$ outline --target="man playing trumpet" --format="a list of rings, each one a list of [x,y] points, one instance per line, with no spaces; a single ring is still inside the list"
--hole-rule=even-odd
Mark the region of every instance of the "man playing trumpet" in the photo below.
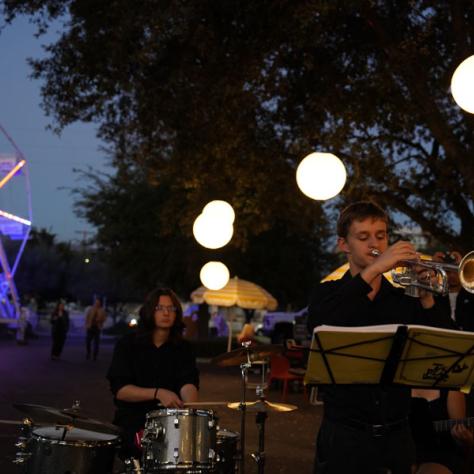
[[[388,246],[388,217],[380,207],[370,202],[357,202],[345,208],[341,213],[337,224],[338,248],[345,253],[349,262],[349,271],[339,280],[319,284],[314,291],[309,310],[309,326],[311,330],[318,325],[361,326],[387,324],[418,324],[442,327],[451,327],[449,315],[435,300],[432,293],[420,289],[420,298],[413,298],[404,294],[404,290],[391,285],[383,275],[400,261],[417,259],[418,255],[411,243],[402,241]],[[409,387],[392,386],[345,385],[330,385],[323,388],[324,414],[318,436],[315,474],[348,473],[375,473],[408,474],[415,461],[415,450],[408,422],[410,391]]]

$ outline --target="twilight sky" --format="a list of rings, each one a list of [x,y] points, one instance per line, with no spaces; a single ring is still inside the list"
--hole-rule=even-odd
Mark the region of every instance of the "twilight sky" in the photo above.
[[[59,137],[45,128],[50,122],[40,107],[40,82],[29,79],[30,69],[26,61],[28,57],[39,58],[42,54],[41,45],[49,42],[53,35],[38,39],[33,36],[34,27],[21,17],[0,34],[0,122],[25,156],[28,163],[30,176],[33,216],[33,225],[39,228],[45,228],[57,235],[58,241],[81,240],[83,231],[91,232],[95,230],[91,225],[75,216],[73,212],[73,197],[68,189],[80,185],[77,174],[73,173],[73,168],[85,169],[89,166],[104,172],[109,169],[99,149],[100,142],[95,138],[94,126],[87,124],[75,124],[65,129]],[[23,178],[15,178],[10,185],[0,189],[0,209],[25,215],[26,206],[24,196],[25,183]],[[12,148],[0,132],[0,154],[8,154],[12,152]]]

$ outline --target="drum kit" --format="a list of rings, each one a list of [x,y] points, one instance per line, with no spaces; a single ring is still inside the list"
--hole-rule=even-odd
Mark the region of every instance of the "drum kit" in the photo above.
[[[120,427],[91,418],[81,410],[79,402],[75,402],[72,408],[62,409],[30,404],[14,404],[15,408],[25,415],[23,422],[0,421],[4,423],[21,423],[21,434],[16,445],[18,451],[14,463],[22,466],[24,474],[111,474],[115,472],[149,474],[153,473],[226,474],[245,472],[245,417],[247,411],[255,413],[258,430],[258,451],[251,454],[251,458],[256,462],[258,473],[263,474],[265,465],[265,423],[268,413],[290,412],[298,408],[293,405],[269,402],[264,398],[263,386],[257,386],[257,401],[246,402],[247,376],[252,364],[282,350],[280,345],[252,345],[243,342],[243,347],[216,357],[212,361],[220,367],[240,366],[242,381],[241,401],[232,403],[224,402],[198,402],[186,404],[184,409],[162,408],[147,413],[145,426],[140,441],[142,459],[126,459],[123,469],[114,468],[115,456],[121,444]],[[213,410],[203,409],[207,406],[224,405],[231,409],[240,411],[240,433],[218,427],[218,417]]]

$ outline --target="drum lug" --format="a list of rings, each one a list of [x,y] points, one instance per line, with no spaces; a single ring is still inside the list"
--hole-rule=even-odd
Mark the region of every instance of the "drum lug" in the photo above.
[[[16,453],[16,459],[13,460],[13,463],[16,464],[24,464],[32,455],[32,453],[31,452],[27,452],[21,451]]]
[[[209,458],[210,460],[214,460],[216,457],[216,453],[213,448],[209,449]],[[218,459],[217,460],[218,462]]]
[[[179,455],[179,450],[178,448],[174,448],[173,451],[173,456],[177,462]]]
[[[214,419],[210,419],[208,422],[208,427],[211,429],[213,429],[215,425],[215,421]]]
[[[27,439],[25,438],[19,438],[19,440],[13,445],[16,447],[23,450],[27,447]]]
[[[175,428],[179,428],[179,420],[180,419],[176,418],[174,420],[174,426]]]

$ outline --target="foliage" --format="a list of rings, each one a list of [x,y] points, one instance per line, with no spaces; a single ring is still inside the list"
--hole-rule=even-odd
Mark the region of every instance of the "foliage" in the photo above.
[[[111,177],[96,176],[91,172],[87,174],[90,187],[81,191],[78,207],[83,216],[98,228],[98,244],[108,256],[108,262],[118,275],[126,275],[136,291],[142,294],[154,286],[161,285],[173,287],[184,300],[188,300],[190,292],[200,285],[198,274],[205,261],[220,259],[228,265],[232,274],[259,284],[272,293],[283,307],[289,303],[305,306],[313,282],[328,269],[331,259],[322,256],[321,245],[327,232],[320,215],[315,212],[304,220],[295,215],[292,220],[278,215],[273,216],[270,229],[246,236],[246,245],[242,246],[235,237],[224,249],[213,251],[207,250],[197,244],[192,235],[192,219],[185,225],[180,225],[180,220],[168,214],[166,209],[177,205],[177,194],[171,192],[173,185],[164,181],[158,185],[150,184],[145,174],[136,169],[128,168]],[[237,214],[235,228],[240,229],[242,217]]]
[[[188,243],[191,222],[209,198],[227,198],[235,207],[240,222],[234,245],[245,253],[251,239],[275,233],[300,219],[313,231],[322,224],[320,208],[299,197],[292,178],[296,164],[309,151],[316,149],[332,151],[344,160],[351,175],[340,203],[359,198],[372,198],[414,220],[444,244],[465,251],[472,249],[474,169],[472,165],[474,119],[456,107],[449,94],[449,80],[458,62],[473,53],[474,9],[472,2],[431,2],[424,0],[321,1],[179,0],[104,1],[76,0],[4,0],[4,13],[8,22],[21,13],[36,18],[41,32],[55,19],[62,19],[66,25],[56,43],[48,45],[46,58],[32,61],[34,78],[43,79],[44,106],[59,129],[77,120],[98,122],[100,136],[108,143],[121,183],[111,181],[109,191],[124,186],[122,200],[140,200],[142,176],[162,202],[151,210],[154,219],[160,222],[160,244],[188,258],[194,252]],[[101,226],[101,239],[112,246],[116,233],[106,215],[107,199],[113,199],[112,194],[85,194],[103,200],[95,217],[94,202],[82,200],[87,218]],[[141,238],[140,252],[154,255],[152,231],[136,221],[128,232]],[[140,268],[141,279],[151,281],[153,271]],[[130,182],[130,168],[141,174],[139,183]],[[158,264],[175,254],[164,250]],[[186,274],[185,262],[173,267]]]
[[[118,287],[108,266],[97,252],[85,247],[74,247],[70,244],[56,242],[56,236],[43,229],[33,229],[30,235],[30,239],[24,250],[15,277],[15,283],[19,292],[20,296],[34,295],[41,301],[57,300],[63,298],[88,304],[92,301],[94,295],[106,296],[109,302],[126,299],[131,294],[126,292],[126,288]],[[12,261],[12,256],[17,254],[19,242],[6,239],[5,244],[6,251]],[[86,257],[90,259],[89,263],[84,262]]]

